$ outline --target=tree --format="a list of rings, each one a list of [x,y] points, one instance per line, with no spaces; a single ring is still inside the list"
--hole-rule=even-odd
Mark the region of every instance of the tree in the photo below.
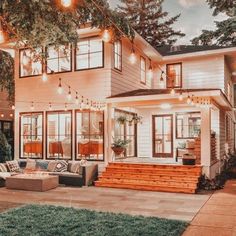
[[[213,44],[221,46],[235,46],[236,44],[236,1],[234,0],[207,0],[208,5],[215,10],[213,12],[213,17],[219,14],[220,12],[225,13],[229,16],[229,18],[220,22],[219,21],[215,21],[216,26],[216,30],[202,30],[202,32],[199,36],[194,38],[191,40],[192,44],[197,45],[213,45]]]
[[[167,45],[172,44],[176,42],[178,37],[181,37],[185,35],[180,31],[176,31],[172,28],[173,24],[177,21],[180,16],[180,14],[170,18],[167,18],[169,13],[163,10],[162,5],[164,0],[121,0],[122,4],[118,6],[118,9],[124,17],[127,17],[130,23],[135,30],[153,46],[156,47],[163,45]]]

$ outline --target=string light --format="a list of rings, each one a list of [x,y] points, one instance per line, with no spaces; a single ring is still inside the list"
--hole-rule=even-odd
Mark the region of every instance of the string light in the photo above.
[[[160,87],[163,88],[164,88],[164,81],[163,74],[164,76],[164,71],[162,71],[160,79]]]
[[[72,4],[72,0],[61,0],[61,5],[67,8],[71,6]]]
[[[191,104],[191,99],[189,95],[188,94],[187,100],[187,104],[191,105],[189,104]]]
[[[81,104],[81,109],[85,108],[84,107],[84,97],[82,95]]]
[[[148,71],[148,78],[151,79],[153,78],[153,72],[152,63],[150,59],[150,65]]]
[[[133,45],[132,43],[131,55],[130,53],[129,60],[131,64],[135,64],[137,60],[137,59]]]
[[[103,41],[107,43],[111,40],[111,37],[108,29],[105,29],[102,36]]]
[[[179,101],[183,101],[183,95],[181,90],[179,96]]]
[[[90,108],[89,101],[87,98],[86,109],[89,109]]]
[[[76,92],[75,102],[77,106],[79,103],[78,92]]]
[[[176,89],[172,88],[170,93],[173,97],[175,94],[175,90]]]
[[[10,117],[13,117],[13,114],[11,112]]]
[[[196,104],[194,102],[194,95],[192,95],[191,104],[192,105]]]
[[[72,97],[71,91],[71,87],[70,86],[68,87],[69,89],[67,97],[68,101],[71,101]]]
[[[42,81],[45,82],[48,80],[47,74],[44,72],[42,76]]]
[[[4,32],[3,31],[1,21],[0,24],[0,43],[4,43],[5,41]]]
[[[31,105],[30,109],[33,111],[35,109],[34,106],[34,102],[32,102]]]
[[[15,105],[12,105],[11,108],[13,110],[15,110]]]
[[[63,92],[63,90],[61,82],[61,78],[59,78],[59,82],[58,89],[57,90],[58,94],[62,94]]]
[[[65,104],[64,111],[68,111],[68,107],[66,102]]]
[[[50,101],[49,106],[49,110],[52,110],[52,105]]]

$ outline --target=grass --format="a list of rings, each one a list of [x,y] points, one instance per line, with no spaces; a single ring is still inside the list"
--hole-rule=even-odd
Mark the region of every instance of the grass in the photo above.
[[[155,217],[151,217],[133,216],[122,214],[106,213],[87,210],[83,210],[71,208],[51,206],[32,205],[28,205],[23,207],[11,210],[7,212],[0,214],[0,235],[3,236],[91,236],[149,236],[153,235],[158,236],[178,236],[182,234],[188,224],[187,222],[172,220],[162,219]]]

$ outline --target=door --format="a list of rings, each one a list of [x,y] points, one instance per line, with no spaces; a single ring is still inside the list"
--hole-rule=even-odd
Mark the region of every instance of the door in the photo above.
[[[153,157],[173,157],[173,115],[157,115],[153,116],[153,123],[152,121],[153,127]]]

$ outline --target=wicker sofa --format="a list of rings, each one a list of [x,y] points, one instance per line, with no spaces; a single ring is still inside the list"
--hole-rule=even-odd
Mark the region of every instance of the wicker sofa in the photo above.
[[[68,162],[68,170],[63,172],[54,172],[48,171],[48,165],[50,161],[42,160],[36,160],[36,164],[37,170],[40,170],[40,172],[46,172],[52,175],[58,175],[59,177],[59,184],[71,186],[77,186],[79,187],[92,185],[95,180],[97,179],[98,175],[98,166],[97,164],[89,163],[83,166],[80,166],[80,169],[79,173],[73,173],[69,171],[70,167],[72,164],[72,162]],[[11,172],[5,173],[1,173],[0,171],[0,187],[5,186],[5,176],[13,174],[17,174],[15,173],[9,173]],[[19,160],[19,165],[21,169],[22,173],[25,169],[27,164],[27,160]]]

